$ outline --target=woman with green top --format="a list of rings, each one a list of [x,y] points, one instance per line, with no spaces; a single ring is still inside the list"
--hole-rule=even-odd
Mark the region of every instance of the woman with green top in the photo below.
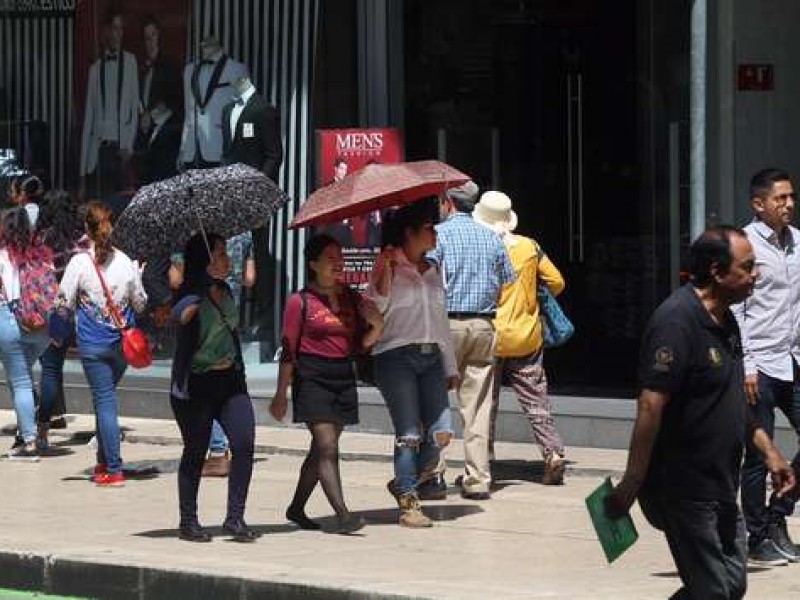
[[[179,323],[176,349],[173,361],[171,389],[171,403],[184,443],[178,477],[180,513],[180,538],[188,541],[206,542],[212,539],[197,519],[197,496],[201,474],[214,419],[218,420],[229,439],[232,458],[228,489],[227,515],[222,528],[238,542],[253,542],[260,535],[245,524],[244,513],[252,473],[255,430],[253,408],[247,389],[237,330],[238,312],[225,279],[231,269],[224,238],[213,234],[197,234],[187,242],[184,254],[184,277],[175,297],[173,316]]]

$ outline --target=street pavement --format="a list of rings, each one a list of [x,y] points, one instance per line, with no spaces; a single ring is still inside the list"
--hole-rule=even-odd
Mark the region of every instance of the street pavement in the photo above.
[[[583,499],[608,475],[617,476],[625,466],[625,451],[570,447],[566,486],[548,487],[538,483],[543,467],[537,450],[528,444],[497,443],[494,472],[498,483],[490,501],[465,501],[452,489],[447,500],[425,503],[425,512],[436,521],[430,530],[410,530],[397,526],[397,510],[384,485],[391,476],[391,436],[345,432],[342,441],[342,474],[348,506],[368,522],[364,530],[353,536],[301,531],[285,521],[283,513],[290,500],[309,435],[299,427],[258,427],[258,451],[246,520],[265,535],[254,544],[231,543],[218,528],[224,516],[226,480],[203,479],[200,498],[200,520],[217,534],[212,544],[193,544],[177,540],[176,470],[181,448],[175,423],[161,420],[124,418],[123,458],[135,473],[124,488],[97,489],[87,480],[95,458],[87,442],[94,424],[90,416],[75,416],[64,432],[53,432],[53,451],[36,464],[0,460],[0,565],[0,587],[36,586],[19,570],[14,586],[8,583],[17,556],[22,563],[45,556],[47,593],[82,596],[99,577],[108,584],[110,565],[180,576],[180,581],[198,581],[209,590],[220,581],[237,581],[238,591],[189,595],[175,583],[171,593],[146,594],[142,576],[127,584],[121,574],[118,587],[131,586],[130,598],[182,597],[257,598],[272,585],[305,590],[302,594],[273,594],[268,597],[499,599],[598,599],[645,600],[666,598],[680,585],[665,543],[636,509],[634,515],[641,539],[613,565],[607,565],[587,515]],[[748,599],[796,598],[800,592],[800,564],[751,572]],[[84,580],[56,590],[55,566],[66,562],[81,565]],[[320,489],[314,493],[307,512],[326,528],[334,525],[331,511]],[[447,477],[452,484],[461,454],[461,442],[456,440],[450,456],[454,464]],[[0,410],[0,428],[14,424],[13,412]],[[794,538],[800,540],[800,519],[792,516],[789,527]],[[2,436],[0,448],[10,447],[11,437]]]

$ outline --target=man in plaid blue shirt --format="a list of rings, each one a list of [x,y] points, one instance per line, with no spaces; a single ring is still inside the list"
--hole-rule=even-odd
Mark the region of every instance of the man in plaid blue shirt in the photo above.
[[[461,379],[457,394],[464,425],[464,444],[465,462],[464,473],[459,479],[462,494],[465,498],[482,500],[489,499],[491,478],[489,456],[494,378],[494,335],[493,320],[502,286],[515,280],[513,265],[500,238],[488,228],[474,221],[470,214],[478,195],[478,186],[469,182],[463,186],[449,189],[441,203],[442,222],[437,226],[437,245],[430,257],[438,263],[443,274],[450,327]],[[422,499],[446,498],[446,485],[444,479],[445,460],[442,456],[436,471],[420,484],[418,491]]]

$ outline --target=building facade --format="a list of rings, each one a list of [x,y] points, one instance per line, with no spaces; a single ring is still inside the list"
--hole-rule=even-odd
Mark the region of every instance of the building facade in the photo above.
[[[639,337],[650,311],[679,283],[683,253],[694,236],[710,223],[744,224],[749,217],[747,181],[754,171],[773,164],[800,173],[798,114],[792,109],[800,92],[800,75],[791,41],[791,25],[800,22],[800,5],[790,0],[618,0],[610,3],[591,0],[244,0],[190,0],[186,56],[191,57],[203,36],[214,31],[233,57],[250,66],[255,84],[281,111],[285,157],[279,183],[292,196],[292,204],[270,224],[271,247],[277,260],[274,293],[276,322],[286,295],[303,284],[302,246],[305,232],[289,232],[285,226],[314,185],[314,129],[389,126],[402,131],[407,160],[439,157],[471,175],[483,189],[500,189],[512,196],[522,232],[534,236],[565,274],[568,286],[562,301],[578,332],[566,347],[549,352],[547,361],[555,389],[563,393],[626,394],[632,391]],[[40,3],[60,10],[21,10],[37,3],[0,1],[0,116],[4,141],[44,169],[55,185],[70,185],[70,145],[74,137],[75,17],[100,2]],[[19,123],[37,123],[20,131]]]

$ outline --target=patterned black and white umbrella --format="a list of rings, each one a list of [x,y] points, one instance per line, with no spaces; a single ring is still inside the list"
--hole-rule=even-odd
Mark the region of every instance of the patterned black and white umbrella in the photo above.
[[[175,177],[142,187],[129,203],[115,225],[111,242],[130,256],[142,260],[161,257],[183,248],[190,237],[197,231],[213,232],[226,238],[261,227],[288,202],[288,196],[262,172],[241,163],[212,169],[190,170]]]

